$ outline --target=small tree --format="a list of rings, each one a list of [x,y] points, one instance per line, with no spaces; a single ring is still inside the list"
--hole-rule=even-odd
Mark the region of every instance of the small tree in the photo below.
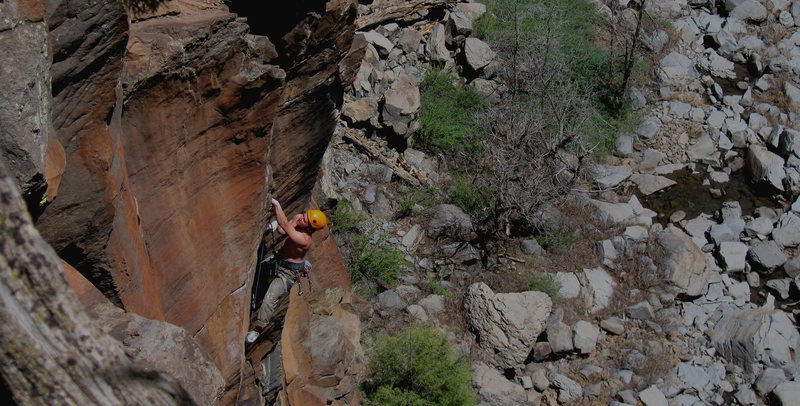
[[[392,336],[378,338],[372,348],[369,364],[371,374],[362,387],[370,405],[391,406],[468,406],[475,402],[470,382],[471,375],[469,365],[463,357],[458,355],[453,347],[443,335],[428,327],[415,327]]]
[[[473,168],[481,173],[475,179],[491,191],[495,204],[491,218],[494,230],[508,229],[512,222],[525,227],[535,224],[534,213],[540,205],[555,198],[566,195],[580,176],[584,161],[592,150],[584,141],[584,135],[590,131],[596,111],[592,105],[592,93],[588,87],[580,85],[571,75],[570,65],[560,50],[559,17],[542,3],[532,4],[518,0],[499,2],[497,19],[501,22],[492,42],[502,59],[501,74],[509,91],[509,96],[494,106],[480,112],[476,121],[484,137],[484,154]]]

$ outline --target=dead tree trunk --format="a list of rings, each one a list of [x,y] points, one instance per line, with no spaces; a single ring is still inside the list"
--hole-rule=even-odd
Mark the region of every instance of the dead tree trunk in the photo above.
[[[69,288],[58,264],[55,252],[44,241],[34,227],[4,162],[0,161],[0,376],[0,396],[11,396],[15,402],[25,405],[158,405],[191,404],[191,400],[181,386],[169,376],[155,371],[145,371],[135,368],[124,352],[121,344],[102,332],[87,316],[76,296]]]

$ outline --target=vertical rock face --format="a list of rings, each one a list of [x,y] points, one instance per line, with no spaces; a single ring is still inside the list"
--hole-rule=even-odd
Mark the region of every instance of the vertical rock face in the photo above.
[[[271,128],[281,93],[284,72],[278,67],[260,62],[263,51],[244,41],[248,26],[229,12],[218,11],[156,18],[133,25],[123,84],[125,91],[120,126],[120,136],[136,217],[129,222],[118,221],[111,236],[111,254],[120,262],[141,265],[135,275],[122,267],[114,275],[125,308],[148,317],[159,318],[184,327],[208,350],[225,376],[232,374],[240,363],[249,299],[248,281],[266,215],[264,200],[268,197],[267,164]],[[138,237],[145,241],[146,249],[141,251],[127,241]]]
[[[5,158],[10,171],[28,204],[38,204],[45,191],[45,176],[48,153],[48,139],[51,135],[49,51],[48,46],[44,1],[9,1],[0,3],[0,47],[3,51],[3,62],[0,66],[0,88],[4,89],[0,95],[0,151]]]
[[[58,199],[54,200],[36,224],[43,235],[62,257],[103,290],[112,301],[120,303],[111,273],[114,265],[107,252],[108,240],[115,212],[114,204],[120,193],[123,179],[119,163],[114,160],[117,144],[111,134],[108,123],[117,101],[115,90],[122,65],[122,58],[128,35],[128,26],[125,12],[119,1],[107,0],[51,0],[46,2],[50,41],[52,45],[53,64],[51,68],[53,97],[52,121],[57,139],[64,148],[67,161]]]
[[[257,247],[268,215],[269,197],[276,196],[290,212],[305,208],[318,175],[320,161],[335,125],[342,95],[343,78],[355,71],[345,59],[351,47],[356,6],[354,0],[308,1],[294,4],[290,17],[267,30],[271,38],[247,34],[259,22],[247,22],[214,0],[172,0],[157,12],[134,17],[129,29],[126,13],[117,0],[48,0],[45,6],[34,2],[0,2],[3,13],[16,19],[0,21],[0,40],[7,44],[34,43],[39,47],[15,46],[31,54],[18,57],[35,64],[17,72],[20,83],[31,82],[37,87],[25,117],[3,117],[3,122],[18,120],[21,126],[0,134],[5,157],[19,149],[22,159],[14,171],[20,183],[46,171],[48,158],[47,129],[52,125],[58,142],[50,144],[64,147],[66,166],[57,196],[38,219],[37,227],[57,252],[117,305],[138,315],[182,326],[209,355],[229,384],[239,376],[249,318],[248,306]],[[347,291],[342,289],[330,307],[306,307],[308,324],[292,324],[288,330],[319,343],[319,349],[334,345],[353,367],[344,374],[339,369],[340,361],[315,350],[312,364],[303,364],[286,383],[293,388],[325,388],[328,397],[343,399],[356,388],[352,377],[358,364],[358,327],[340,306]],[[332,322],[348,325],[331,336],[320,333]],[[52,118],[49,111],[48,76],[52,76]],[[321,256],[316,265],[326,270],[328,258]],[[52,65],[48,62],[47,34],[51,45]],[[26,25],[9,33],[5,25]],[[3,115],[16,112],[3,103]],[[323,368],[322,375],[303,368]],[[1,82],[3,90],[16,84]]]

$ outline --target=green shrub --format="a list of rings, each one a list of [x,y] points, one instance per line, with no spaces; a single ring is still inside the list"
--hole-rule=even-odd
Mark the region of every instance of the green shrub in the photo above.
[[[377,338],[371,349],[369,364],[370,374],[363,386],[364,393],[369,405],[392,406],[465,406],[474,405],[475,401],[470,382],[471,374],[468,362],[456,353],[454,348],[443,335],[427,327],[415,327],[392,336]]]
[[[559,253],[565,253],[569,251],[577,239],[576,234],[564,226],[559,226],[557,227],[547,224],[535,238],[540,245],[546,249],[555,251]]]
[[[398,217],[402,217],[408,215],[417,214],[434,206],[441,203],[441,198],[436,188],[432,187],[419,187],[411,189],[405,193],[404,199],[400,204],[398,208]]]
[[[367,283],[376,282],[391,286],[395,284],[398,277],[404,274],[404,268],[409,265],[402,252],[394,247],[385,244],[388,234],[377,236],[374,226],[368,233],[353,235],[353,242],[348,260],[348,269],[353,283],[363,282]]]
[[[545,293],[554,301],[559,298],[558,293],[561,287],[560,282],[550,274],[542,273],[533,273],[524,288],[524,291],[537,291]]]
[[[336,208],[331,215],[331,226],[330,228],[332,233],[337,233],[356,230],[367,220],[368,216],[364,213],[354,208],[352,204],[347,200],[342,199],[338,201]]]
[[[494,202],[491,196],[491,192],[488,187],[475,185],[469,178],[461,175],[455,175],[453,178],[453,186],[449,193],[450,200],[454,205],[458,206],[471,216],[473,220],[480,223],[487,219],[490,215],[494,206]]]
[[[475,134],[474,117],[475,112],[486,104],[485,98],[471,87],[457,87],[452,83],[454,76],[451,72],[438,68],[432,68],[426,71],[421,87],[422,91],[420,117],[422,126],[420,142],[426,149],[444,152],[452,152],[466,150],[470,151],[479,150],[481,146],[479,137]]]

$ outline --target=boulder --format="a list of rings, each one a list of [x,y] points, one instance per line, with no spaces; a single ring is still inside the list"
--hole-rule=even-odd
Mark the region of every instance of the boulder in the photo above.
[[[554,374],[550,379],[551,385],[558,390],[558,400],[561,404],[578,401],[583,395],[583,389],[579,383],[562,374]]]
[[[669,406],[666,398],[662,391],[654,385],[649,387],[643,391],[639,393],[639,397],[642,402],[645,406]]]
[[[473,22],[479,18],[486,12],[486,6],[481,3],[473,1],[469,1],[471,2],[459,3],[453,8],[453,12],[459,12],[464,14],[468,16]]]
[[[647,139],[651,138],[657,134],[661,127],[662,123],[657,117],[649,117],[639,124],[635,131],[640,137]]]
[[[449,260],[456,264],[462,264],[467,265],[476,263],[480,258],[478,252],[471,244],[456,242],[441,246],[441,253]]]
[[[755,382],[755,389],[763,396],[765,396],[771,392],[780,384],[787,381],[785,373],[782,369],[774,368],[766,368],[761,374]]]
[[[596,215],[599,221],[607,225],[618,225],[630,222],[635,216],[633,210],[629,204],[625,203],[611,203],[593,199],[589,199],[589,203],[593,205],[596,209]]]
[[[684,84],[693,79],[697,78],[700,74],[695,70],[693,62],[686,56],[680,53],[673,51],[660,60],[661,69],[657,72],[661,80],[666,83],[675,85]]]
[[[551,299],[543,292],[529,292],[496,294],[483,282],[471,285],[465,293],[464,307],[470,326],[478,333],[479,345],[491,354],[489,362],[501,368],[513,367],[525,361],[539,335],[545,328],[545,324],[552,307]]]
[[[654,318],[654,310],[652,306],[649,302],[645,301],[641,301],[626,308],[626,313],[629,318],[637,320],[650,320]]]
[[[598,187],[602,189],[609,189],[617,186],[631,176],[631,172],[625,168],[609,165],[597,164],[592,169],[594,180]]]
[[[772,393],[770,397],[776,405],[784,406],[788,406],[796,404],[798,399],[800,399],[800,382],[794,381],[784,382],[778,385]]]
[[[446,29],[444,25],[437,23],[432,30],[429,36],[426,48],[426,52],[430,60],[436,62],[442,62],[446,63],[452,60],[450,53],[446,46]]]
[[[658,235],[658,241],[665,251],[664,267],[665,277],[680,293],[690,296],[700,296],[705,291],[711,274],[711,267],[706,256],[688,235],[671,224]]]
[[[611,275],[604,268],[595,268],[593,269],[584,269],[583,274],[585,282],[582,291],[586,303],[590,308],[590,312],[594,313],[603,309],[609,305],[614,294],[616,283]]]
[[[782,215],[772,233],[772,237],[776,243],[783,247],[794,247],[800,244],[800,218],[794,212],[787,212]]]
[[[473,26],[471,16],[465,13],[456,11],[450,13],[447,22],[447,26],[452,36],[469,36],[473,30]]]
[[[626,134],[620,134],[615,141],[614,150],[614,155],[621,157],[630,157],[633,153],[633,136]]]
[[[792,109],[796,111],[800,111],[800,88],[799,88],[788,81],[784,85],[784,91],[787,98]]]
[[[800,273],[800,252],[797,252],[793,258],[784,264],[784,269],[787,275],[795,279]]]
[[[514,406],[524,404],[528,401],[525,389],[520,385],[514,383],[505,378],[500,372],[482,362],[478,361],[472,365],[472,381],[478,393],[488,404],[502,406]]]
[[[476,71],[482,69],[495,59],[495,54],[486,43],[474,37],[470,37],[465,40],[464,47],[464,54],[467,64],[471,69]]]
[[[366,122],[378,115],[378,100],[373,97],[366,97],[353,101],[345,102],[342,108],[342,115],[349,119],[352,123]]]
[[[92,308],[92,315],[97,315],[96,320],[110,336],[123,343],[126,350],[137,364],[145,366],[149,369],[167,372],[183,385],[197,405],[211,405],[224,387],[224,378],[207,352],[201,349],[197,342],[185,329],[163,321],[151,320],[117,308],[103,298],[101,303]]]
[[[765,273],[771,273],[776,269],[786,263],[787,259],[784,253],[775,241],[769,240],[767,241],[758,241],[753,244],[750,249],[748,255],[755,269]]]
[[[423,39],[423,35],[418,31],[414,29],[409,27],[404,29],[401,33],[398,42],[398,46],[402,49],[407,53],[414,53],[418,51],[419,46]]]
[[[429,315],[433,315],[437,314],[443,310],[445,304],[445,300],[444,296],[432,294],[420,300],[418,303]]]
[[[707,56],[700,61],[699,64],[703,69],[713,76],[726,79],[735,79],[736,75],[734,71],[734,63],[721,56],[711,49]]]
[[[668,178],[662,176],[646,174],[632,174],[629,179],[637,185],[641,193],[646,196],[670,187],[675,185],[676,182]]]
[[[768,280],[765,284],[766,289],[777,298],[784,300],[788,299],[791,291],[792,279],[786,278],[781,279],[774,279]]]
[[[376,31],[372,30],[370,31],[361,33],[366,41],[373,45],[380,54],[384,56],[388,55],[390,51],[394,48],[394,44],[384,36]]]
[[[779,191],[784,191],[783,181],[786,177],[786,173],[784,169],[784,160],[779,156],[769,151],[764,145],[754,144],[748,149],[747,156],[747,161],[751,175],[751,180],[755,183],[760,183],[768,185]]]
[[[687,155],[691,161],[706,163],[716,163],[717,159],[717,149],[710,137],[705,135],[700,138],[691,146],[687,150]]]
[[[617,335],[621,335],[625,332],[625,328],[624,321],[617,317],[611,317],[600,322],[600,327],[604,330],[612,334]]]
[[[744,231],[745,231],[746,235],[753,237],[760,235],[763,236],[767,236],[771,234],[773,230],[774,226],[773,227],[774,222],[773,220],[765,217],[758,217],[746,223]]]
[[[574,347],[582,353],[587,354],[591,353],[596,347],[600,331],[597,326],[587,321],[581,320],[572,325],[573,333],[573,339]]]
[[[395,311],[407,308],[407,304],[403,298],[394,290],[388,290],[379,294],[377,297],[376,307],[382,310],[393,310]]]
[[[445,236],[453,238],[459,238],[463,236],[467,233],[472,230],[473,226],[470,217],[457,206],[449,204],[440,204],[433,209],[433,213],[428,225],[428,234],[432,239],[441,236]]]
[[[797,373],[800,366],[800,360],[795,355],[800,348],[800,334],[794,326],[791,315],[779,310],[759,309],[741,310],[732,306],[727,306],[718,312],[722,316],[715,324],[712,335],[712,343],[719,353],[729,361],[734,362],[748,371],[752,371],[755,364],[760,362],[769,367],[782,368],[788,375],[792,376]]]
[[[550,317],[547,323],[547,339],[551,351],[555,353],[560,353],[573,351],[574,346],[572,329],[562,321],[563,317],[563,309],[556,309]]]
[[[525,240],[520,242],[520,248],[523,253],[529,255],[541,255],[545,254],[545,251],[538,242],[537,240],[533,239]]]
[[[745,270],[746,258],[749,247],[744,243],[737,241],[726,241],[719,243],[717,254],[721,267],[727,272],[741,272]]]
[[[632,86],[629,90],[628,94],[630,101],[631,105],[631,109],[635,111],[641,109],[647,104],[647,100],[642,92],[636,87]]]
[[[581,284],[575,273],[569,272],[557,272],[553,278],[558,281],[560,286],[558,296],[563,299],[571,299],[579,296],[581,291]]]

